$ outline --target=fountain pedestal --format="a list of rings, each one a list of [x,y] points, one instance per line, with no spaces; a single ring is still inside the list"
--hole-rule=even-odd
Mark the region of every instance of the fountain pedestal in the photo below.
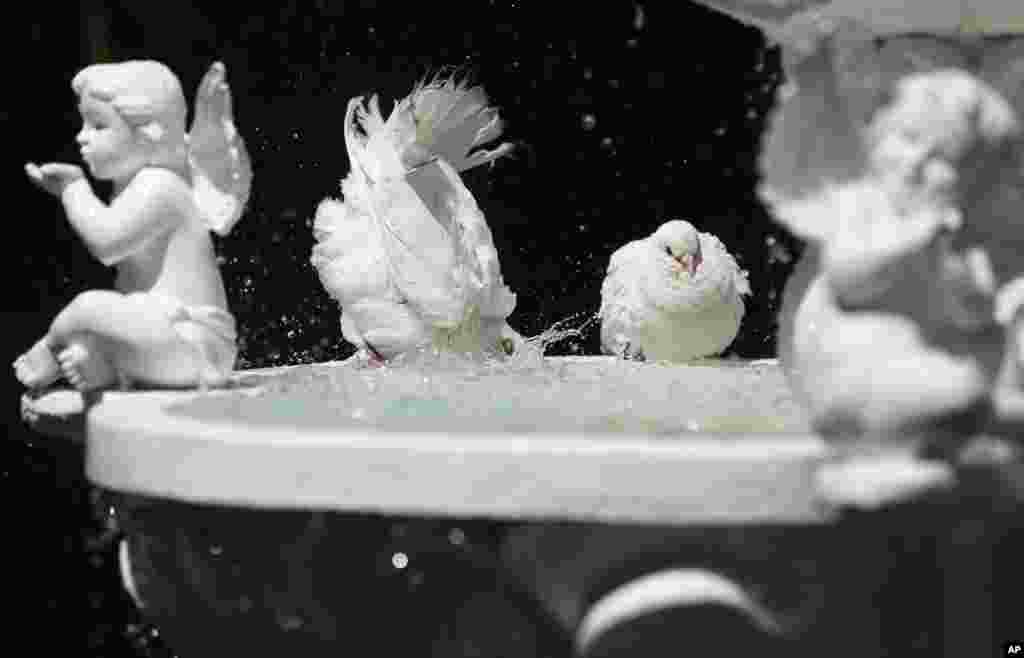
[[[141,606],[183,658],[239,654],[324,656],[371,641],[387,654],[571,656],[574,644],[585,644],[588,656],[614,655],[623,642],[637,648],[643,636],[660,646],[667,632],[681,643],[728,637],[735,643],[785,643],[792,651],[834,649],[837,636],[850,655],[875,655],[906,629],[887,626],[875,607],[893,564],[901,564],[897,544],[947,526],[958,505],[954,490],[936,494],[937,502],[909,506],[930,511],[841,514],[823,501],[818,485],[821,469],[835,465],[836,455],[814,434],[700,435],[663,438],[618,435],[422,433],[305,427],[231,417],[232,397],[256,391],[286,370],[239,372],[234,389],[208,392],[107,392],[87,406],[76,392],[59,391],[23,399],[24,415],[39,433],[84,439],[86,473],[106,494],[126,539],[125,580]],[[661,583],[685,583],[638,616],[627,612],[605,625],[591,613],[631,594],[623,586],[647,574],[662,574]],[[992,634],[966,614],[951,633],[971,642],[987,642]],[[942,616],[942,573],[928,584],[940,607],[917,611],[924,627]],[[743,600],[732,601],[706,575],[735,586]],[[220,423],[205,413],[219,404],[226,411]],[[786,391],[767,385],[760,393],[774,397]],[[579,627],[602,629],[581,641]],[[965,602],[960,588],[947,601]],[[658,584],[639,597],[648,601]],[[287,397],[266,402],[287,405]]]

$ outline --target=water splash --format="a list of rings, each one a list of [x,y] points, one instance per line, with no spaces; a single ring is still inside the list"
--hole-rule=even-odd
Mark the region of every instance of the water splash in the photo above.
[[[668,438],[695,433],[770,433],[807,431],[805,414],[789,393],[782,373],[774,363],[719,360],[707,360],[684,366],[629,362],[609,357],[547,357],[544,352],[557,342],[580,337],[595,323],[594,315],[582,313],[566,318],[524,342],[512,357],[487,359],[431,348],[406,354],[382,367],[368,367],[356,360],[296,367],[259,382],[259,388],[200,398],[171,410],[214,422],[323,430],[369,428],[375,432],[504,433],[529,434],[545,433],[634,434]]]

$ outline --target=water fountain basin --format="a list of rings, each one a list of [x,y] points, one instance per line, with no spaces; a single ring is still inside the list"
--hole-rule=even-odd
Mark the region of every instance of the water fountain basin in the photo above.
[[[437,516],[651,522],[816,522],[828,517],[815,492],[815,470],[830,454],[791,405],[786,423],[764,418],[767,431],[757,432],[758,418],[747,419],[755,431],[740,436],[714,429],[671,436],[647,436],[609,431],[591,433],[480,431],[394,431],[338,424],[328,418],[317,423],[314,401],[288,396],[258,397],[276,381],[302,373],[327,373],[341,364],[320,364],[240,372],[233,388],[205,393],[177,391],[109,392],[89,408],[85,423],[87,475],[98,485],[122,492],[197,502],[279,509],[348,510]],[[790,396],[775,360],[716,365],[739,381],[756,375],[760,387],[754,394],[767,410]],[[24,402],[39,431],[75,430],[75,393],[59,392]],[[613,362],[603,357],[561,358],[572,367],[607,367]],[[259,402],[246,408],[262,418],[245,420],[237,415],[248,397]],[[707,406],[693,414],[698,418],[715,416]],[[637,376],[637,387],[650,386]],[[691,368],[696,375],[709,366]]]
[[[556,430],[516,431],[520,421],[501,428],[412,431],[407,413],[397,428],[348,422],[321,396],[303,396],[302,386],[319,386],[350,361],[242,371],[221,391],[109,391],[92,399],[64,389],[22,398],[23,416],[38,433],[83,441],[86,474],[105,494],[109,509],[123,533],[122,570],[129,591],[182,657],[213,656],[249,651],[333,655],[358,635],[368,642],[390,637],[397,652],[452,656],[468,641],[515,648],[516,655],[568,655],[588,597],[625,563],[663,553],[669,564],[709,564],[743,589],[764,578],[796,601],[807,598],[802,615],[813,621],[822,581],[842,595],[813,626],[823,642],[853,614],[862,617],[874,581],[843,566],[845,550],[886,552],[885,544],[855,523],[844,528],[834,504],[823,504],[822,474],[842,472],[847,459],[812,433],[792,399],[777,361],[716,361],[697,366],[622,365],[606,357],[550,358],[558,367],[603,373],[626,367],[619,383],[635,386],[641,398],[679,400],[679,414],[697,425],[676,433],[665,423],[600,426],[608,418],[591,407],[592,431],[573,431],[571,422]],[[700,389],[707,393],[700,408],[684,409]],[[408,633],[392,633],[397,618],[407,619]],[[688,606],[703,593],[678,592]],[[683,385],[666,385],[665,377],[681,377]],[[745,419],[721,417],[746,409]],[[566,551],[577,556],[570,565],[560,555]],[[742,606],[720,601],[733,614]],[[865,647],[878,636],[864,632]]]

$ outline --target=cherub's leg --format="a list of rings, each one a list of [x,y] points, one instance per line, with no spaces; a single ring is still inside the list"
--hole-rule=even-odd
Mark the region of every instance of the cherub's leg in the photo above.
[[[44,337],[38,341],[26,352],[17,358],[13,364],[17,378],[25,386],[31,388],[40,388],[50,385],[60,377],[61,373],[59,364],[53,353],[53,347],[48,337]]]
[[[118,383],[118,373],[112,361],[107,356],[111,350],[105,348],[97,335],[88,333],[79,333],[57,356],[60,368],[69,384],[80,390],[89,390],[112,387]]]
[[[110,291],[90,291],[80,295],[60,313],[51,326],[48,339],[61,351],[63,361],[67,362],[69,379],[74,379],[74,385],[82,390],[108,387],[116,383],[119,376],[152,384],[170,386],[193,386],[202,366],[201,357],[195,348],[184,341],[171,324],[171,319],[177,308],[175,302],[151,295],[124,295]]]
[[[812,398],[812,411],[817,429],[829,434],[862,433],[891,437],[911,435],[925,427],[930,434],[936,434],[982,401],[989,391],[1003,351],[997,333],[975,335],[971,353],[962,353],[951,346],[945,348],[928,343],[919,335],[915,324],[901,317],[863,312],[846,315],[841,323],[829,325],[826,336],[828,356],[817,363],[822,367],[808,375],[808,391]]]

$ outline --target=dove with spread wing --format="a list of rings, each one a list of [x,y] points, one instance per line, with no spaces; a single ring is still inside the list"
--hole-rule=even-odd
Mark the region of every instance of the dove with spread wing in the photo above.
[[[601,292],[601,345],[605,352],[628,358],[656,361],[680,362],[717,355],[724,351],[736,338],[745,310],[743,296],[751,294],[747,276],[716,236],[698,231],[687,221],[673,220],[665,223],[648,237],[627,243],[612,254]]]
[[[504,283],[497,251],[485,216],[458,173],[495,160],[513,149],[509,142],[483,149],[501,135],[503,125],[482,88],[447,78],[417,84],[412,93],[397,103],[386,121],[380,111],[377,96],[350,100],[345,118],[344,135],[351,170],[342,183],[342,199],[325,199],[317,209],[314,224],[315,244],[311,260],[327,292],[342,305],[342,335],[374,361],[382,361],[427,345],[465,353],[486,354],[509,353],[522,339],[505,321],[515,308],[516,296]]]

